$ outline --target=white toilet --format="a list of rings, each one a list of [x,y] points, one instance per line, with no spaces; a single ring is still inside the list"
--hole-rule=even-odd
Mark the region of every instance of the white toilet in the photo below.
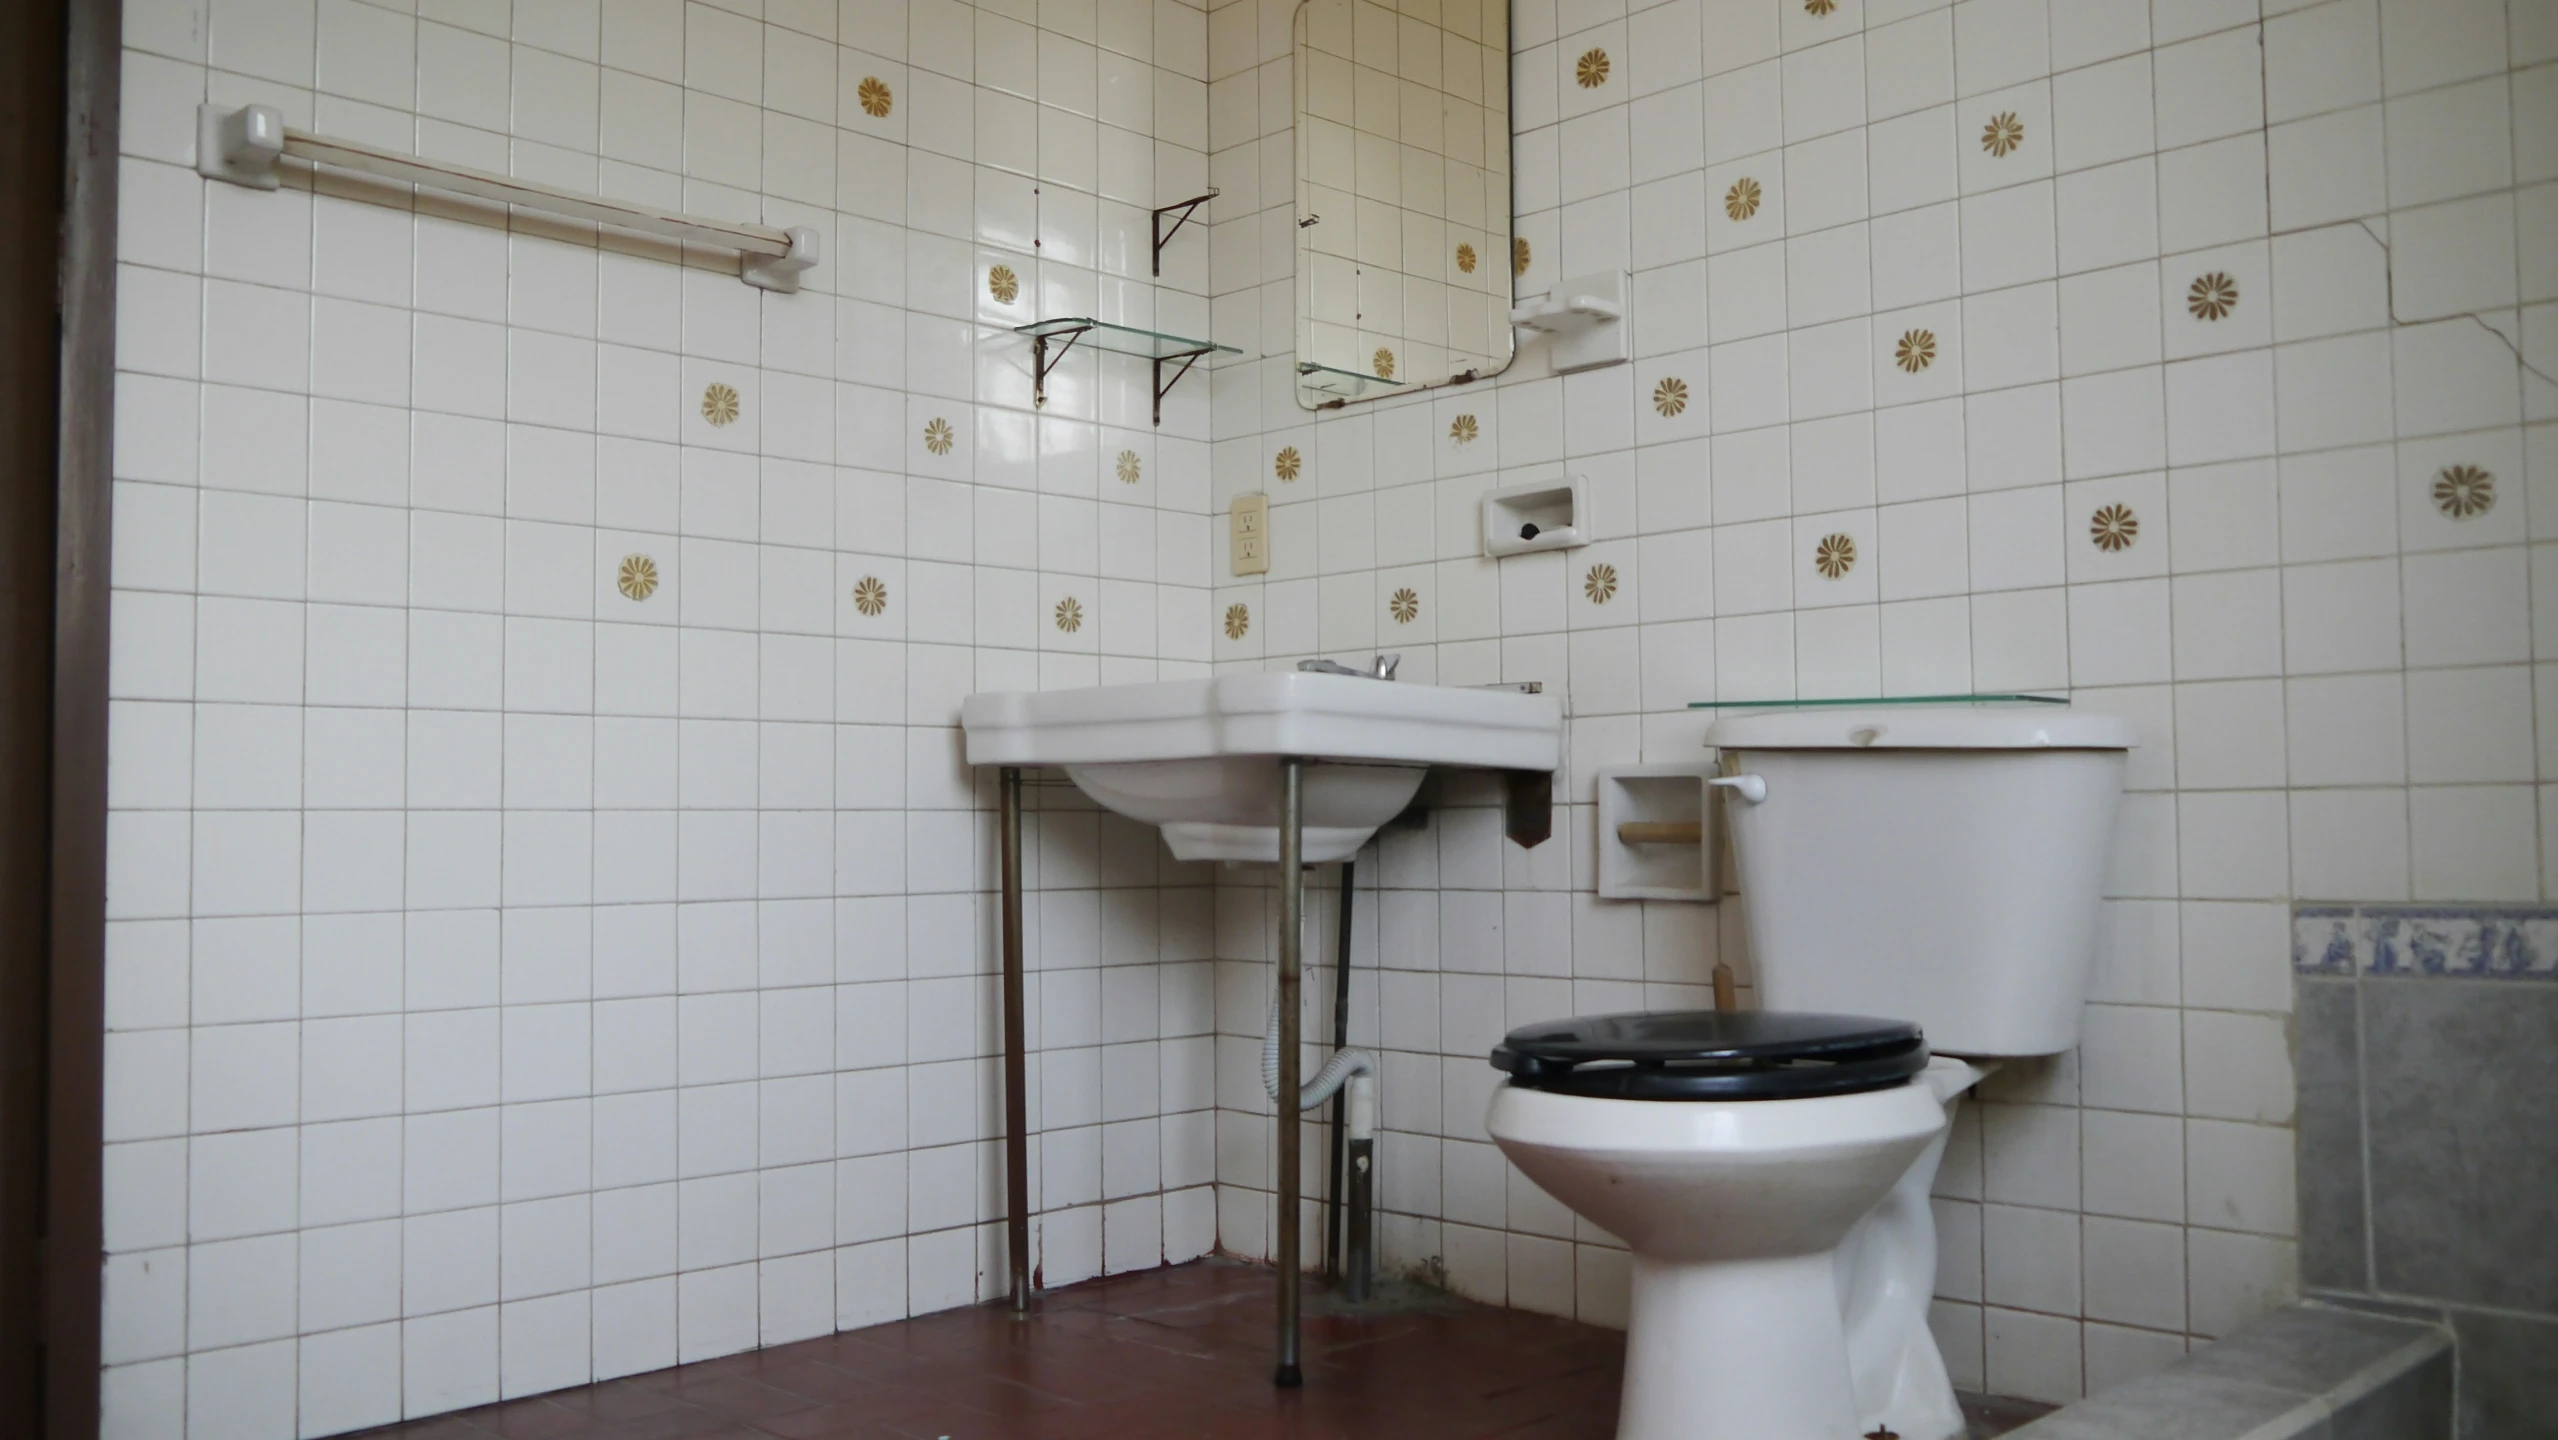
[[[1721,719],[1706,740],[1722,749],[1726,806],[1762,1011],[1587,1017],[1519,1028],[1493,1056],[1512,1078],[1496,1092],[1486,1124],[1522,1172],[1632,1251],[1632,1297],[1618,1440],[1951,1440],[1965,1428],[1925,1316],[1937,1269],[1930,1193],[1957,1098],[2001,1058],[2057,1054],[2075,1046],[2131,725],[2059,706],[1786,710]]]

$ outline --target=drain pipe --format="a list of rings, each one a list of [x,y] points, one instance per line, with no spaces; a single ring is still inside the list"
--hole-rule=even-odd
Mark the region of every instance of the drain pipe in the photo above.
[[[1300,1086],[1299,1112],[1315,1110],[1339,1093],[1346,1095],[1353,1110],[1360,1104],[1358,1081],[1366,1081],[1371,1089],[1378,1065],[1370,1051],[1344,1048],[1336,1051],[1309,1081]],[[1275,1103],[1285,1091],[1281,1071],[1284,1054],[1280,1028],[1281,1002],[1278,987],[1274,987],[1271,1017],[1265,1032],[1262,1069],[1266,1091]]]
[[[1298,864],[1297,826],[1283,825],[1279,832],[1279,976],[1271,987],[1271,1014],[1261,1033],[1261,1089],[1269,1092],[1279,1126],[1279,1182],[1271,1195],[1279,1216],[1279,1385],[1303,1384],[1297,1364],[1297,1314],[1299,1254],[1297,1235],[1297,1157],[1306,1113],[1347,1089],[1353,1137],[1363,1135],[1373,1152],[1376,1133],[1376,1056],[1349,1048],[1334,1052],[1305,1084],[1297,1084],[1297,998],[1305,948],[1305,868]],[[1297,762],[1288,762],[1282,785],[1282,814],[1297,814]],[[1374,1172],[1374,1153],[1364,1167],[1353,1153],[1353,1167]],[[1287,1106],[1287,1095],[1297,1096],[1297,1105]]]
[[[1347,1301],[1358,1304],[1369,1299],[1374,1271],[1374,1163],[1376,1108],[1376,1078],[1365,1073],[1352,1076],[1345,1086],[1348,1115],[1343,1147],[1348,1156],[1346,1248],[1342,1294]]]

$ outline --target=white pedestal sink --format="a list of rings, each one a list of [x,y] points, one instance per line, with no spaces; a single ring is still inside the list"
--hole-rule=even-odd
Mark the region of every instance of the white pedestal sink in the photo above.
[[[1125,816],[1159,826],[1171,851],[1181,859],[1275,862],[1278,866],[1278,952],[1274,969],[1275,1096],[1299,1097],[1304,871],[1316,862],[1347,861],[1376,829],[1407,806],[1432,764],[1535,773],[1559,768],[1562,714],[1556,697],[1505,690],[1445,688],[1358,676],[1297,671],[1040,692],[980,693],[965,698],[961,716],[969,764],[1000,767],[1008,1235],[1011,1294],[1017,1313],[1030,1304],[1026,982],[1022,856],[1022,767],[1059,766],[1092,798]],[[1298,1385],[1300,1125],[1280,1124],[1274,1178],[1279,1300],[1278,1384]],[[1534,784],[1543,839],[1545,780]]]
[[[1053,691],[980,693],[965,698],[961,717],[970,765],[1059,766],[1093,800],[1125,816],[1159,826],[1173,855],[1184,860],[1278,861],[1281,802],[1280,757],[1305,759],[1302,802],[1303,860],[1309,864],[1349,859],[1377,828],[1408,805],[1430,765],[1551,772],[1560,761],[1561,711],[1557,697],[1506,690],[1450,688],[1319,673],[1279,672]]]

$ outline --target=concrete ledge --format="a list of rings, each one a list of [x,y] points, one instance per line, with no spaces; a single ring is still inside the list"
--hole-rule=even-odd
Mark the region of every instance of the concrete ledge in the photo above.
[[[2451,1440],[2453,1408],[2453,1338],[2441,1325],[2306,1303],[2263,1316],[2163,1371],[2067,1407],[2010,1433],[2012,1440],[2371,1440]]]

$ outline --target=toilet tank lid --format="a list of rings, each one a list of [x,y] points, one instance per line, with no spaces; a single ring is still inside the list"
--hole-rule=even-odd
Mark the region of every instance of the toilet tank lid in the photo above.
[[[1834,749],[2129,750],[2139,743],[2136,727],[2119,717],[2055,706],[1958,708],[1877,706],[1873,708],[1777,710],[1721,717],[1710,726],[1703,742],[1710,747],[1765,750]]]

